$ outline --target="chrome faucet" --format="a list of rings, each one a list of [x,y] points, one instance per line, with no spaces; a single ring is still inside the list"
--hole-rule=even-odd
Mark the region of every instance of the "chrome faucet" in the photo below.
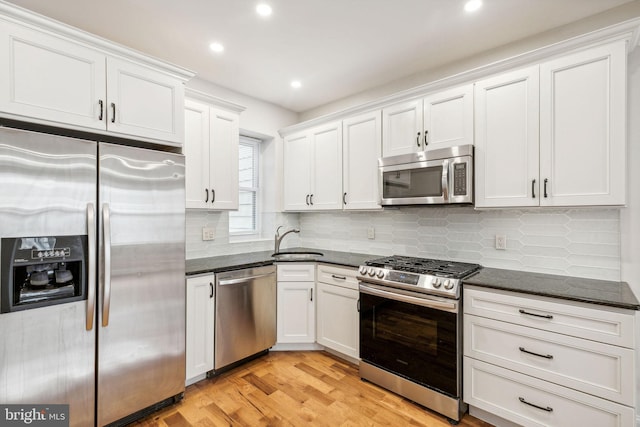
[[[294,233],[298,233],[301,231],[298,229],[291,229],[285,232],[281,235],[280,234],[280,229],[284,226],[279,226],[276,231],[275,238],[275,244],[274,253],[279,253],[280,245],[283,238],[288,234],[293,232]]]

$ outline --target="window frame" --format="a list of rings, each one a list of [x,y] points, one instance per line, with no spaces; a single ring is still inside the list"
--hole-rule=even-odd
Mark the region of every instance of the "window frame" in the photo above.
[[[229,236],[241,240],[248,240],[254,237],[259,238],[261,232],[260,209],[260,170],[261,144],[262,140],[254,138],[244,135],[240,135],[239,142],[239,150],[241,145],[251,146],[253,151],[253,174],[254,178],[252,187],[242,187],[238,181],[238,192],[240,201],[240,193],[245,191],[254,193],[254,230],[232,231],[232,221],[231,216],[234,211],[230,211],[228,225]],[[241,162],[239,157],[238,162]],[[241,173],[239,167],[239,174]],[[239,206],[237,212],[239,211]]]

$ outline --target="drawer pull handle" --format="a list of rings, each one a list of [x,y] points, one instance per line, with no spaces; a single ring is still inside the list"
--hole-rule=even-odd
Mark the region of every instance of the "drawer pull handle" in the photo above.
[[[548,412],[552,412],[553,410],[553,408],[546,406],[548,407],[543,407],[526,401],[524,398],[520,397],[519,398],[520,402],[538,409]]]
[[[331,278],[342,280],[346,280],[346,277],[344,276],[337,276],[339,275],[332,274]]]
[[[548,319],[553,319],[553,316],[551,315],[542,315],[528,312],[520,308],[519,313],[532,316]]]
[[[553,355],[548,355],[550,354],[545,355],[533,352],[527,350],[523,347],[519,347],[519,349],[521,352],[536,356],[548,359],[553,359]]]

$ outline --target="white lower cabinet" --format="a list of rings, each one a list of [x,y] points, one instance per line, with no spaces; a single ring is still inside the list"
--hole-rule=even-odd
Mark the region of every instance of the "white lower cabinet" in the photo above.
[[[356,359],[359,357],[359,317],[358,306],[359,296],[358,285],[356,277],[357,270],[324,265],[318,265],[317,294],[317,307],[316,328],[317,342],[328,348]]]
[[[215,303],[214,296],[215,274],[187,278],[186,283],[186,382],[188,384],[204,378],[206,372],[213,370],[214,366],[214,324],[215,318],[214,313]]]
[[[634,426],[634,409],[580,392],[491,364],[464,357],[464,401],[492,414],[524,426],[588,427],[586,426],[613,427]]]
[[[464,401],[474,407],[523,426],[575,426],[632,427],[635,422],[636,387],[635,383],[634,312],[628,310],[483,288],[467,286],[464,291]]]
[[[315,343],[315,264],[286,263],[277,265],[277,344],[310,343]]]

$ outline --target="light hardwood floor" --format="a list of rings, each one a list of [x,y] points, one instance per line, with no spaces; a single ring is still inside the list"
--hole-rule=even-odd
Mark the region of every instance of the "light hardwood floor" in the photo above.
[[[357,366],[325,352],[273,352],[212,379],[207,379],[186,388],[184,401],[151,415],[135,424],[141,426],[326,426],[406,426],[451,427],[446,418],[368,382],[360,381]],[[458,425],[462,427],[487,427],[491,425],[466,414]]]

